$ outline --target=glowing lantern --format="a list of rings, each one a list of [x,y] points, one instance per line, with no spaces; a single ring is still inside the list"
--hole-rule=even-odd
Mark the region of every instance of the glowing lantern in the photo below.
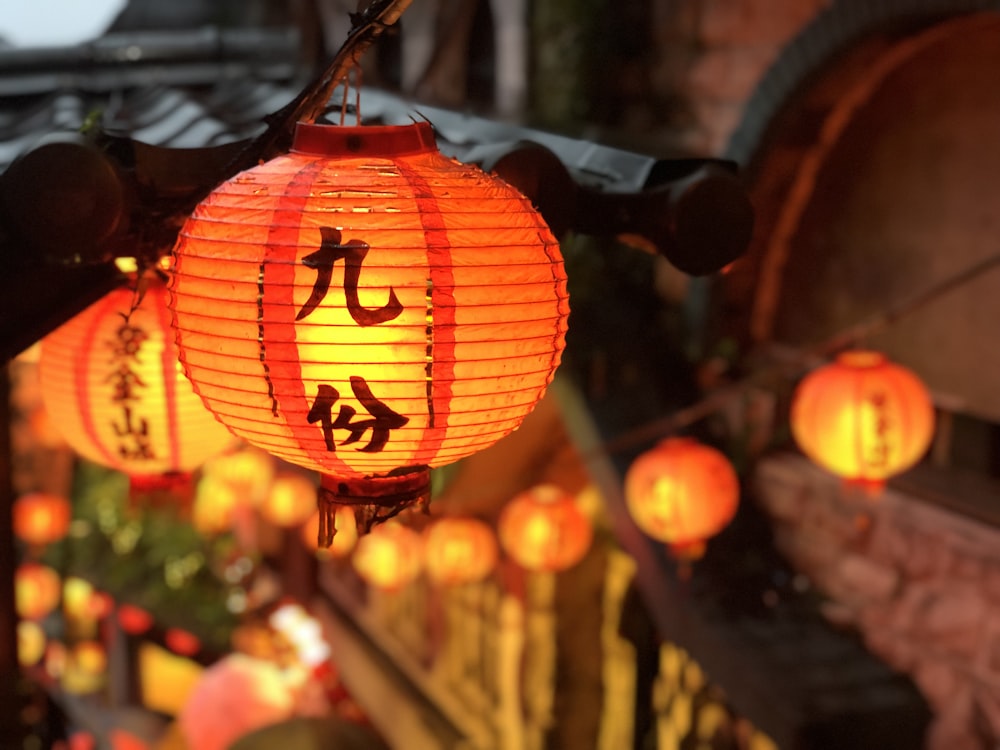
[[[315,550],[318,557],[346,557],[354,548],[358,539],[358,529],[353,509],[347,505],[336,508],[334,519],[335,534],[329,547],[318,547],[317,540],[319,535],[320,515],[318,511],[314,512],[302,527],[301,532],[301,539],[308,548]]]
[[[28,544],[43,546],[60,540],[66,535],[71,517],[71,506],[66,498],[49,493],[35,492],[23,495],[16,499],[13,505],[13,525],[15,536]]]
[[[437,583],[448,584],[461,584],[482,580],[495,568],[498,554],[497,544],[493,529],[484,522],[471,518],[440,518],[424,531],[424,563],[429,578]]]
[[[120,626],[124,632],[130,635],[140,635],[148,631],[154,625],[154,620],[151,614],[142,608],[128,604],[123,604],[118,607],[117,618]]]
[[[134,292],[127,289],[116,289],[47,336],[43,342],[38,371],[46,409],[63,431],[69,446],[86,459],[127,474],[138,485],[158,486],[166,475],[187,474],[232,442],[232,436],[206,409],[181,371],[166,304],[166,286],[152,276],[140,304],[132,311]]]
[[[395,591],[416,579],[421,569],[421,556],[422,552],[420,535],[413,530],[397,523],[393,522],[380,525],[369,534],[359,538],[352,559],[354,567],[364,581],[373,587],[388,591]]]
[[[734,517],[739,503],[739,482],[736,473],[727,457],[719,451],[690,438],[668,438],[635,459],[626,473],[624,489],[627,506],[632,517],[644,533],[669,545],[675,556],[690,559],[700,557],[704,551],[704,541],[720,532]]]
[[[69,576],[63,586],[63,609],[65,614],[72,619],[88,621],[95,619],[92,603],[95,592],[91,583],[84,579],[76,576]]]
[[[19,664],[24,667],[30,667],[39,663],[45,654],[47,641],[44,631],[38,623],[33,621],[23,620],[17,624],[17,644]]]
[[[503,508],[498,523],[499,540],[505,552],[520,565],[528,570],[553,572],[568,569],[580,561],[588,550],[592,539],[592,528],[589,520],[569,495],[555,485],[543,484],[517,495]]]
[[[217,484],[226,486],[231,492],[235,504],[257,507],[263,501],[276,473],[274,458],[264,451],[248,448],[244,449],[211,458],[202,468],[202,476]]]
[[[286,473],[276,477],[260,509],[262,516],[272,524],[283,527],[295,527],[303,523],[315,512],[317,492],[314,483],[300,474]]]
[[[195,635],[185,630],[177,628],[169,628],[164,635],[164,642],[167,647],[176,654],[183,656],[194,656],[201,648],[201,642]]]
[[[25,620],[40,620],[49,614],[59,603],[61,594],[62,584],[59,574],[52,568],[37,563],[27,562],[18,566],[15,572],[15,606],[18,616]]]
[[[66,692],[74,694],[85,694],[92,693],[100,689],[106,681],[107,655],[103,646],[98,641],[83,641],[76,644],[68,654],[60,676],[60,682],[62,687]]]
[[[568,314],[565,274],[557,241],[528,200],[512,187],[472,166],[446,158],[436,149],[432,127],[424,122],[406,126],[350,127],[298,124],[291,153],[244,172],[216,189],[185,223],[174,251],[171,302],[184,368],[210,409],[239,436],[283,459],[321,473],[321,543],[326,546],[335,505],[354,505],[366,529],[429,495],[429,467],[443,466],[484,448],[515,429],[542,396],[560,360]]]
[[[932,401],[926,388],[911,371],[890,361],[878,351],[851,350],[841,353],[834,361],[813,371],[800,382],[794,394],[790,415],[792,433],[801,450],[820,466],[850,482],[860,484],[875,492],[881,489],[886,479],[911,467],[924,455],[933,436],[935,418]]]

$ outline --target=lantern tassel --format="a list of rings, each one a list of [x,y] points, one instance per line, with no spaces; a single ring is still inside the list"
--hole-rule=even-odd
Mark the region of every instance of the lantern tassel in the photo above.
[[[344,478],[323,474],[317,496],[319,516],[318,545],[322,550],[330,547],[336,534],[335,517],[338,507],[347,506],[353,508],[359,532],[368,533],[374,526],[394,517],[403,511],[421,503],[426,503],[430,494],[430,473],[427,467],[410,467],[383,477]]]

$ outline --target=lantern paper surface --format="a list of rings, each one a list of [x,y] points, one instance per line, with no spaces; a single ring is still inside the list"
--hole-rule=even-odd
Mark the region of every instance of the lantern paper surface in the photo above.
[[[132,289],[116,289],[43,339],[39,363],[39,374],[45,408],[72,448],[84,458],[141,480],[171,473],[188,473],[233,442],[232,436],[205,407],[182,372],[170,323],[165,284],[152,280],[139,306],[125,319],[134,302]]]
[[[590,522],[571,496],[555,485],[543,484],[519,494],[506,504],[498,520],[498,531],[500,542],[506,553],[520,565],[528,570],[554,572],[568,569],[580,561],[589,549],[593,534]]]
[[[814,370],[801,381],[794,394],[790,415],[791,429],[797,444],[808,457],[827,470],[847,480],[880,485],[888,478],[911,467],[924,455],[933,436],[935,418],[932,401],[926,387],[911,371],[888,360],[883,354],[874,351],[852,350],[840,354],[835,361]]]
[[[237,175],[210,194],[183,227],[175,250],[171,301],[184,368],[209,407],[239,436],[283,459],[324,474],[323,488],[344,501],[399,490],[403,502],[427,495],[427,467],[442,466],[486,447],[515,429],[542,396],[561,358],[568,310],[565,276],[557,241],[527,199],[503,181],[440,155],[428,123],[399,127],[341,127],[299,124],[291,153]]]
[[[626,473],[624,488],[626,503],[631,516],[642,531],[651,537],[670,545],[676,555],[697,557],[702,550],[703,542],[715,535],[729,524],[737,510],[739,498],[739,483],[736,473],[727,457],[719,451],[690,438],[668,438],[635,458]]]

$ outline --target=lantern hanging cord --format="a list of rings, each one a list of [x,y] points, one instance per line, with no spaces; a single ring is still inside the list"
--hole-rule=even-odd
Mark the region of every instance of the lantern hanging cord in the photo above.
[[[789,351],[779,362],[763,366],[741,379],[721,387],[696,402],[604,442],[597,450],[609,454],[621,452],[670,435],[718,412],[732,400],[741,396],[747,391],[777,377],[794,379],[833,355],[867,337],[884,330],[902,319],[985,274],[1000,265],[1000,252],[975,263],[890,306],[814,345]]]

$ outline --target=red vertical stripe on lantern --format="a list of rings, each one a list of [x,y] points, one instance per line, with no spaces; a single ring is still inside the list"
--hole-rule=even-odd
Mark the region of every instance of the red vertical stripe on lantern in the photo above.
[[[302,450],[312,461],[329,467],[332,473],[349,471],[347,465],[334,453],[317,447],[317,435],[322,429],[320,424],[309,424],[307,417],[314,394],[307,394],[303,381],[297,345],[294,296],[296,270],[302,261],[297,258],[295,263],[287,262],[288,247],[301,247],[299,235],[302,230],[301,218],[311,193],[310,188],[323,166],[321,162],[310,162],[300,170],[287,185],[274,212],[263,261],[263,286],[267,291],[269,304],[260,310],[262,358],[262,365],[268,378],[276,376],[288,381],[287,387],[273,389],[272,393],[285,422]],[[302,248],[307,255],[317,247]]]
[[[177,419],[178,409],[176,388],[177,378],[173,376],[177,369],[178,356],[173,337],[164,335],[161,356],[161,367],[163,374],[165,404],[159,405],[162,417],[166,422],[170,471],[178,471],[181,463],[180,448]],[[169,331],[171,323],[169,310],[166,305],[156,305],[156,311],[160,325],[165,331]]]
[[[446,436],[453,389],[456,329],[453,263],[450,243],[442,214],[432,190],[426,179],[404,162],[398,159],[395,164],[413,187],[427,246],[431,288],[430,313],[432,317],[430,350],[431,362],[428,402],[428,425],[422,435],[414,457],[414,464],[429,464],[437,455]]]
[[[75,399],[77,403],[83,428],[94,447],[99,451],[109,465],[114,465],[118,458],[109,451],[97,432],[91,403],[87,396],[89,389],[88,377],[89,367],[89,360],[85,357],[75,357],[73,362],[75,386]],[[114,295],[107,295],[97,304],[101,305],[101,312],[89,321],[89,325],[84,333],[82,351],[87,352],[92,350],[100,320],[106,316],[115,303]]]

